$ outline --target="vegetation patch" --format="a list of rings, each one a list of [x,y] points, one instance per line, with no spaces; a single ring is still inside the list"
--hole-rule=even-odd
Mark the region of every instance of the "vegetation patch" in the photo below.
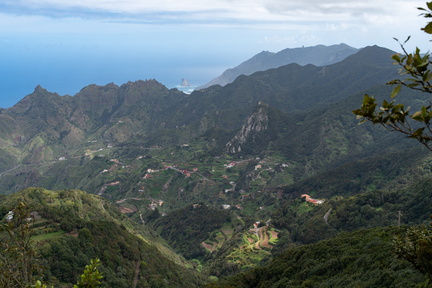
[[[30,239],[36,243],[43,242],[43,241],[52,240],[60,237],[64,235],[65,235],[66,232],[64,231],[58,231],[54,232],[43,234],[38,235],[31,237],[32,238]]]

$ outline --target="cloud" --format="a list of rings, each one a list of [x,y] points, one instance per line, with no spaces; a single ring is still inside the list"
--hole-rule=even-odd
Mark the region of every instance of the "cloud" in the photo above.
[[[132,29],[130,24],[137,24],[134,29],[152,29],[163,26],[176,31],[181,27],[192,30],[213,28],[248,29],[256,34],[263,35],[260,31],[269,31],[264,35],[274,40],[268,42],[261,35],[261,43],[291,43],[324,44],[335,39],[342,39],[336,42],[346,42],[359,47],[363,43],[380,44],[382,39],[393,41],[393,37],[403,38],[409,35],[422,34],[419,28],[427,22],[419,14],[415,7],[425,6],[424,0],[255,0],[97,0],[0,0],[0,23],[6,23],[0,26],[0,32],[11,33],[19,29],[35,30],[39,28],[42,34],[47,31],[61,28],[65,31],[72,31],[78,28],[86,33],[91,30],[103,33],[117,29],[127,31]],[[71,25],[69,19],[78,19],[85,20]],[[25,26],[20,22],[29,23]]]
[[[311,0],[295,1],[287,1],[273,0],[266,4],[266,6],[268,9],[274,13],[296,13],[305,11],[314,13],[319,14],[351,14],[355,11],[365,11],[363,10],[379,12],[383,8],[381,7],[377,6],[377,2],[368,0],[362,1],[331,0],[327,0],[315,1]]]
[[[334,32],[340,29],[351,29],[359,31],[372,31],[378,26],[382,29],[411,30],[420,28],[418,13],[415,8],[424,5],[423,0],[288,0],[144,0],[1,0],[0,5],[0,10],[4,15],[27,16],[39,16],[57,19],[76,18],[101,21],[108,23],[159,25],[183,25],[244,28],[257,29],[261,30],[265,29],[295,31],[301,30],[305,33],[331,28]]]
[[[3,0],[0,6],[2,13],[40,15],[54,17],[97,17],[113,19],[126,19],[138,21],[143,18],[149,21],[164,22],[174,21],[187,22],[201,21],[218,22],[266,22],[279,22],[300,20],[310,22],[316,21],[341,20],[347,20],[351,17],[359,18],[365,15],[390,15],[397,16],[406,11],[404,7],[408,6],[411,8],[424,5],[423,1],[413,0],[397,0],[393,1],[387,0],[349,0],[305,0],[301,1],[295,0],[176,0],[42,0]]]

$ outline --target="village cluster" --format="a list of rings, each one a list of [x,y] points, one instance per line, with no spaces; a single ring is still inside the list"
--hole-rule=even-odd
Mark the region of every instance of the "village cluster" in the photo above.
[[[192,174],[198,174],[204,177],[203,179],[209,180],[198,172],[200,170],[196,167],[189,170],[179,168],[176,164],[164,166],[163,170],[172,170],[176,171],[187,177],[191,177]],[[119,204],[123,203],[128,200],[149,200],[148,209],[153,210],[164,205],[164,200],[154,199],[150,197],[144,198],[128,198],[117,201],[116,203]],[[109,159],[113,164],[110,168],[102,170],[101,173],[108,173],[117,170],[120,166],[123,168],[128,168],[129,166],[121,164],[119,160],[115,158]],[[236,185],[236,181],[229,181],[230,186],[232,187],[223,189],[220,193],[219,197],[225,198],[228,193],[235,191]],[[149,168],[141,178],[143,180],[153,179],[154,175],[162,170]],[[113,181],[103,185],[97,194],[102,196],[108,187],[112,186],[121,185],[120,181]],[[243,162],[247,163],[250,159],[248,160],[236,161],[232,161],[227,164],[223,164],[224,169],[230,169],[243,163]],[[261,162],[254,167],[254,171],[259,171],[257,178],[263,172],[267,170],[270,171],[274,171],[272,167],[264,168]],[[221,208],[226,210],[233,209],[243,210],[243,207],[239,204],[222,204]],[[314,204],[322,204],[324,200],[315,199],[304,193],[301,197],[304,197],[307,202]],[[242,193],[239,200],[243,202],[252,196],[248,193]],[[141,196],[146,191],[145,186],[139,183],[138,191]],[[291,165],[283,163],[284,164],[271,163],[275,165],[279,165],[283,168],[287,168]],[[225,174],[220,176],[227,181],[230,177]],[[139,160],[145,158],[144,156],[139,156],[135,159]],[[264,207],[259,207],[260,211],[264,209]],[[258,157],[257,160],[261,160]]]

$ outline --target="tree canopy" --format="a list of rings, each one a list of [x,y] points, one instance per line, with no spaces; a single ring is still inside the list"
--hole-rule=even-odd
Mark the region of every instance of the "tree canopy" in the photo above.
[[[402,44],[397,38],[396,40],[400,43],[403,53],[393,55],[392,58],[400,68],[399,70],[401,77],[386,83],[395,86],[390,95],[391,101],[384,100],[379,108],[377,102],[374,96],[365,95],[361,107],[352,111],[362,123],[368,121],[374,124],[380,124],[390,131],[396,131],[405,134],[407,137],[415,139],[432,151],[432,129],[431,125],[432,117],[432,104],[424,105],[417,111],[413,112],[403,103],[397,103],[396,98],[403,86],[424,93],[432,93],[432,73],[431,68],[430,52],[424,53],[417,47],[414,53],[408,53],[404,46],[410,38],[409,36]],[[432,2],[426,2],[427,8],[418,8],[422,13],[421,15],[426,18],[432,18]],[[432,34],[432,21],[429,21],[421,30],[428,34]]]

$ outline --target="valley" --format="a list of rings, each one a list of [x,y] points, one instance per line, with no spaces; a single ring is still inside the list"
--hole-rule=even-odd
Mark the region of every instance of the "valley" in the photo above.
[[[383,100],[392,90],[383,84],[398,76],[391,61],[392,51],[375,45],[350,53],[338,62],[320,66],[291,64],[242,76],[223,86],[215,85],[187,94],[175,89],[168,89],[154,79],[102,86],[89,85],[74,96],[60,96],[39,86],[16,105],[0,111],[0,218],[7,224],[5,216],[23,201],[34,219],[32,239],[50,272],[44,276],[47,282],[67,287],[78,274],[79,268],[92,258],[100,258],[108,286],[116,287],[267,287],[265,283],[303,287],[321,282],[332,287],[345,287],[350,281],[364,287],[379,287],[373,279],[381,279],[391,286],[399,282],[410,287],[425,282],[426,276],[392,252],[392,237],[405,234],[408,228],[428,224],[432,202],[432,157],[429,151],[408,139],[367,123],[359,125],[352,110],[359,106],[365,92]],[[408,101],[413,109],[429,101],[425,95],[406,90],[397,97]]]

